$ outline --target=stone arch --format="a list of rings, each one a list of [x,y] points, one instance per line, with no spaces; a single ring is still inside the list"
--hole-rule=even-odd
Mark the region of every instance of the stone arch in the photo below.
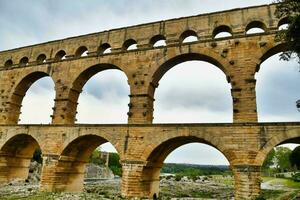
[[[63,50],[59,50],[55,55],[54,60],[56,61],[60,61],[66,56],[66,52]]]
[[[76,50],[75,55],[74,53],[75,58],[79,58],[83,56],[84,53],[88,51],[88,50],[86,46],[81,46]]]
[[[257,21],[253,21],[249,23],[248,23],[245,29],[245,33],[247,33],[250,29],[257,28],[261,29],[265,32],[267,31],[267,27],[263,22],[259,21],[255,20]]]
[[[22,57],[19,62],[19,66],[22,67],[26,67],[24,66],[28,65],[29,61],[29,58],[27,57]]]
[[[127,49],[133,45],[137,45],[137,44],[136,40],[132,39],[130,39],[126,40],[123,44],[123,48],[122,46],[123,51],[126,51],[130,49]]]
[[[197,33],[195,31],[191,30],[187,30],[185,31],[180,35],[179,39],[180,43],[183,43],[185,39],[192,36],[197,38],[197,41],[199,39]]]
[[[72,112],[74,116],[71,117],[75,120],[75,117],[77,108],[77,104],[79,96],[82,91],[82,89],[86,83],[91,77],[100,72],[107,70],[114,69],[119,70],[125,74],[128,81],[128,77],[124,70],[112,64],[103,63],[101,64],[97,64],[87,68],[78,75],[72,83],[71,86],[68,97],[70,101],[71,105],[68,107],[74,110],[70,111]]]
[[[296,129],[292,129],[286,133],[283,129],[281,134],[277,134],[277,135],[269,139],[265,144],[260,150],[257,155],[255,159],[255,164],[258,164],[256,165],[261,166],[269,152],[275,147],[282,144],[291,143],[295,143],[300,144],[300,131]]]
[[[98,55],[100,55],[105,54],[110,52],[107,51],[111,50],[111,45],[108,43],[104,43],[100,45],[97,51]]]
[[[55,176],[55,180],[56,184],[53,186],[55,191],[62,191],[77,192],[82,191],[83,187],[83,181],[86,163],[88,162],[90,156],[95,149],[102,144],[107,142],[111,142],[119,153],[119,149],[114,142],[110,141],[105,137],[93,134],[88,134],[86,135],[78,136],[70,142],[66,144],[64,148],[61,152],[56,166]]]
[[[288,50],[287,47],[288,46],[284,43],[280,43],[278,44],[277,44],[269,48],[268,48],[263,52],[256,69],[256,72],[258,72],[260,68],[260,65],[266,60],[272,56],[278,53]]]
[[[150,39],[149,43],[150,45],[150,47],[154,47],[156,43],[163,40],[166,41],[166,37],[163,35],[159,34],[154,36]]]
[[[154,194],[159,195],[159,182],[160,170],[166,157],[173,151],[179,147],[186,144],[193,143],[201,143],[206,144],[216,149],[225,156],[229,163],[233,155],[224,149],[221,143],[215,138],[211,138],[205,135],[199,136],[193,136],[179,136],[166,139],[157,144],[153,147],[148,149],[148,150],[145,154],[146,163],[143,169],[141,178],[145,188],[145,192],[144,196],[148,196],[150,199]]]
[[[20,79],[20,80],[16,85],[14,89],[13,89],[9,99],[9,107],[8,120],[7,118],[8,123],[12,123],[15,124],[17,123],[19,118],[21,105],[24,97],[27,91],[33,83],[40,79],[44,77],[50,76],[48,73],[40,71],[36,71],[31,73],[30,73]]]
[[[153,85],[157,86],[160,80],[166,72],[175,66],[181,63],[188,61],[196,60],[200,61],[204,61],[212,64],[219,68],[219,69],[223,71],[227,78],[227,81],[230,82],[229,76],[230,76],[229,72],[225,69],[226,64],[215,58],[211,55],[202,54],[196,53],[188,53],[184,54],[181,54],[173,57],[166,61],[164,59],[164,62],[157,68],[152,77],[152,81],[151,81]]]
[[[40,146],[36,139],[32,136],[27,134],[17,134],[8,139],[0,149],[0,183],[9,182],[15,179],[27,180],[28,175],[30,162],[34,152],[38,148],[40,148]]]
[[[216,36],[220,33],[225,32],[231,34],[232,37],[233,33],[232,30],[229,26],[225,25],[221,25],[217,27],[213,30],[212,34],[212,38],[216,38]]]
[[[277,27],[278,28],[282,25],[291,23],[290,22],[290,21],[289,17],[285,17],[281,18],[278,22]]]
[[[7,67],[8,68],[13,66],[13,62],[12,59],[10,59],[5,62],[4,67]]]
[[[37,58],[36,60],[37,64],[44,64],[42,63],[46,62],[46,55],[44,54],[40,54]]]

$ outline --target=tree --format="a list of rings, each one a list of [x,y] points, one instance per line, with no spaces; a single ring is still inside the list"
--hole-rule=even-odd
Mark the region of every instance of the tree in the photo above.
[[[276,148],[275,159],[276,167],[279,172],[286,172],[291,170],[292,168],[290,161],[290,159],[289,159],[292,152],[291,149],[290,149],[286,147],[278,147]]]
[[[274,161],[275,155],[275,151],[273,148],[268,154],[265,160],[264,161],[263,165],[262,166],[263,169],[266,170],[268,169],[275,164]]]
[[[276,1],[280,4],[277,4],[276,12],[275,13],[278,18],[282,18],[286,17],[289,24],[288,28],[285,30],[281,30],[277,35],[276,39],[286,43],[287,47],[287,50],[281,54],[281,59],[286,60],[290,60],[295,52],[298,58],[298,62],[300,63],[300,1],[298,0],[278,0]]]
[[[290,156],[290,161],[292,166],[295,167],[299,170],[300,168],[300,146],[299,146],[295,148],[292,152]]]

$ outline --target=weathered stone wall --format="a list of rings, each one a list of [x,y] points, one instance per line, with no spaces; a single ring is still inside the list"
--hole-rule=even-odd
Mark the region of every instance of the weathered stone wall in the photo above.
[[[265,5],[163,21],[91,34],[0,52],[0,182],[6,182],[16,178],[27,178],[30,159],[35,148],[40,147],[43,153],[43,165],[41,183],[41,191],[81,191],[84,171],[89,156],[96,147],[108,141],[117,149],[123,166],[122,193],[124,197],[152,197],[159,190],[159,172],[164,160],[169,153],[181,145],[193,142],[205,143],[218,149],[228,160],[235,175],[235,199],[252,199],[260,193],[260,167],[267,153],[276,145],[291,141],[299,142],[300,132],[300,123],[285,123],[263,124],[257,123],[256,98],[255,90],[256,82],[254,76],[265,59],[285,49],[284,44],[276,43],[274,38],[279,26],[285,21],[274,16],[275,5]],[[213,64],[224,72],[231,87],[234,124],[176,124],[152,125],[154,94],[161,78],[169,69],[182,62],[190,60],[202,60]],[[127,76],[130,89],[130,99],[127,125],[75,125],[78,98],[84,85],[94,74],[109,69],[119,69]],[[32,83],[45,76],[51,77],[55,85],[55,104],[53,108],[52,125],[17,125],[23,98]],[[249,29],[255,27],[261,28],[266,32],[252,35],[245,34]],[[231,33],[231,37],[216,39],[215,35],[224,31]],[[198,41],[190,43],[182,43],[186,36],[196,36]],[[152,47],[158,39],[166,39],[166,46]],[[137,43],[138,50],[127,50],[127,46]],[[111,46],[112,52],[107,54],[102,52]],[[87,56],[81,56],[87,50]]]

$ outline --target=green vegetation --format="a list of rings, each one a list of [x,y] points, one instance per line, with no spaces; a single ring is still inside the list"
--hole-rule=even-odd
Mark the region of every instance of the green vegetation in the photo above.
[[[300,170],[300,146],[299,146],[295,148],[292,152],[289,159],[290,159],[291,165],[297,169],[298,170]]]
[[[42,164],[42,159],[43,161],[42,157],[42,153],[40,148],[37,148],[34,153],[33,156],[32,161],[35,161],[41,164]]]
[[[122,176],[122,167],[119,161],[120,159],[119,155],[116,153],[109,152],[109,161],[108,166],[112,171],[114,175]],[[92,153],[92,155],[90,157],[89,162],[100,166],[105,164],[106,161],[105,158],[101,157],[101,151],[97,149]]]
[[[275,13],[278,18],[282,18],[286,17],[287,20],[286,20],[289,24],[287,30],[283,30],[278,33],[276,39],[285,43],[286,43],[287,49],[286,51],[281,54],[281,59],[285,60],[289,60],[292,58],[292,54],[294,53],[296,54],[298,58],[298,62],[300,63],[300,1],[298,0],[279,0],[276,2],[281,3],[277,5],[276,13]]]

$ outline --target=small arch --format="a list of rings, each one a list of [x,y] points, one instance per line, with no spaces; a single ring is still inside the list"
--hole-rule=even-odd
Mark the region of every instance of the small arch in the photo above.
[[[153,47],[157,47],[166,46],[166,40],[165,36],[161,35],[155,35],[157,36],[153,36],[150,40],[150,46]]]
[[[179,39],[180,41],[180,43],[186,43],[198,41],[198,36],[196,32],[192,30],[187,30],[185,31],[181,34]]]
[[[284,30],[288,29],[288,27],[290,23],[290,19],[287,17],[283,17],[285,18],[280,19],[277,26],[278,28],[278,30]]]
[[[103,45],[102,43],[98,49],[98,55],[107,54],[111,53],[111,45],[107,43],[103,43]]]
[[[125,41],[123,45],[123,50],[125,51],[128,50],[126,51],[132,50],[136,50],[137,48],[137,42],[133,39],[129,39]]]
[[[24,57],[20,59],[19,64],[20,67],[24,67],[28,65],[29,61],[28,57]]]
[[[60,61],[66,59],[66,52],[63,50],[58,51],[55,55],[54,60],[56,61]]]
[[[251,34],[262,33],[266,32],[267,28],[265,24],[263,22],[259,21],[253,21],[251,22],[247,25],[245,30],[246,34]]]
[[[88,50],[86,46],[82,46],[78,48],[75,53],[75,58],[78,58],[83,57],[88,55]]]
[[[13,63],[14,62],[10,59],[6,61],[4,65],[4,67],[5,67],[7,68],[12,67]]]
[[[46,62],[46,55],[44,54],[40,54],[37,58],[36,60],[37,64],[42,64]]]
[[[229,26],[225,25],[220,25],[222,26],[219,26],[214,29],[212,35],[213,33],[213,38],[215,39],[219,38],[232,37],[233,33],[232,34],[232,30]]]

